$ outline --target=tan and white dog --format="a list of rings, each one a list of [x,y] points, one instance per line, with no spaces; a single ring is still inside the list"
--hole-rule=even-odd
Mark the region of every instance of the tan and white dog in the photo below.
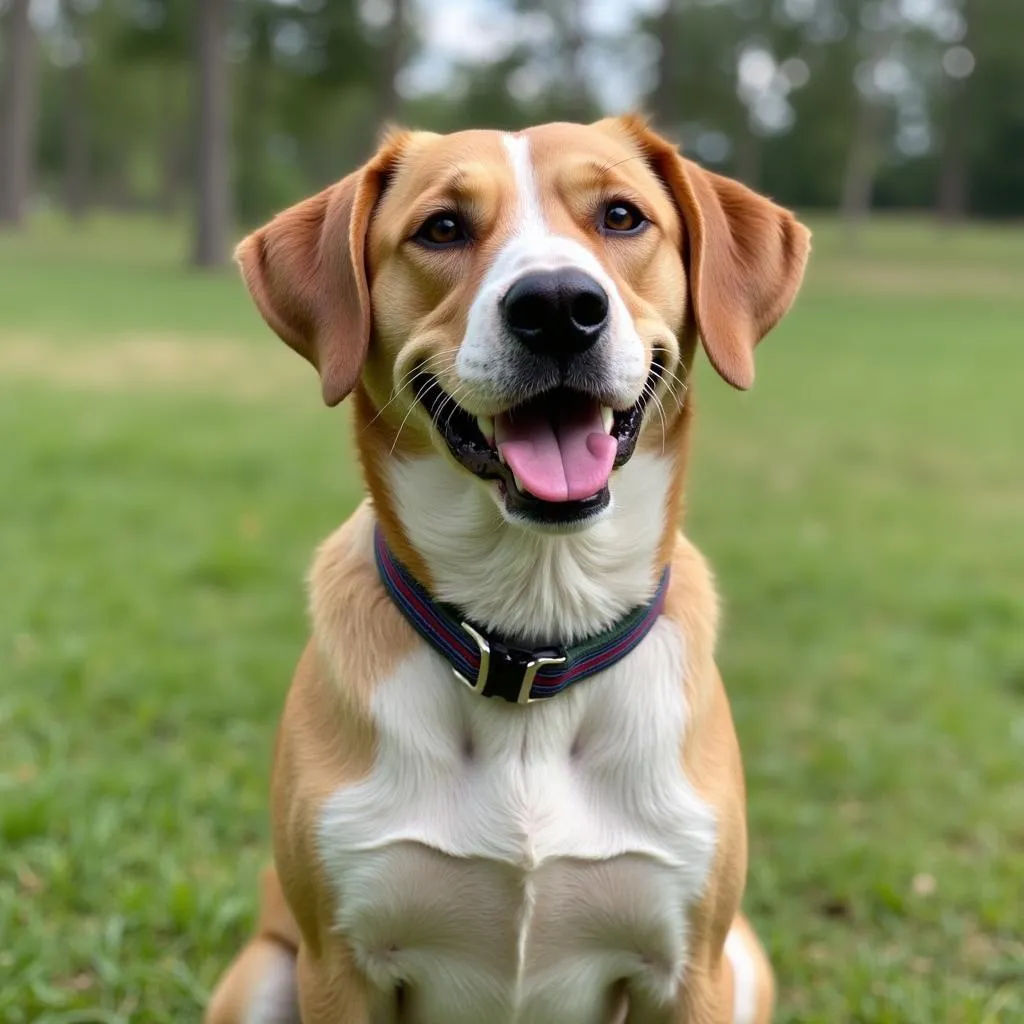
[[[717,372],[738,389],[752,385],[754,347],[788,310],[803,276],[810,236],[791,214],[739,184],[699,169],[634,117],[587,125],[551,124],[521,132],[391,133],[366,167],[280,215],[241,243],[237,255],[256,305],[276,334],[317,367],[330,406],[353,392],[356,439],[370,497],[320,549],[311,573],[312,638],[298,665],[279,731],[273,779],[274,868],[265,873],[259,930],[219,983],[206,1016],[210,1024],[477,1024],[762,1023],[772,1016],[773,982],[768,960],[739,910],[746,872],[745,784],[727,698],[715,666],[716,598],[704,559],[677,530],[691,417],[688,383],[699,337]],[[379,545],[428,601],[462,616],[481,660],[467,680],[412,621],[383,582]],[[621,636],[628,626],[636,646],[555,697],[526,702],[539,662],[528,653]],[[527,650],[525,690],[489,698],[479,692],[487,647]],[[641,633],[629,625],[637,608],[650,613]]]

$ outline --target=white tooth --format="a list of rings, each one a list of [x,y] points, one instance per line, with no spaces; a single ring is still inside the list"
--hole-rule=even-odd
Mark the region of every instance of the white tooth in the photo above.
[[[520,492],[527,494],[529,493],[520,480],[517,475],[513,471],[513,478],[516,485]]]
[[[602,420],[605,432],[610,434],[613,428],[614,422],[614,411],[609,407],[602,407],[601,412]]]
[[[494,439],[494,422],[492,417],[477,417],[478,427],[488,444],[492,444]]]
[[[505,460],[501,451],[500,446],[497,450],[497,452],[499,457],[499,461],[503,464],[505,464]]]

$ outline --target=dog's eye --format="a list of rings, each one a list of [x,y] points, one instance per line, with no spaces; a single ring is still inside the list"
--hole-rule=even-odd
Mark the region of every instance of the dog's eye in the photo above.
[[[432,216],[425,221],[418,230],[415,236],[416,240],[429,246],[438,247],[449,247],[460,244],[468,240],[468,235],[463,222],[459,216],[453,213],[440,213]]]
[[[607,205],[603,219],[603,227],[606,231],[618,233],[633,233],[638,231],[647,224],[647,220],[635,205],[625,201],[617,200]]]

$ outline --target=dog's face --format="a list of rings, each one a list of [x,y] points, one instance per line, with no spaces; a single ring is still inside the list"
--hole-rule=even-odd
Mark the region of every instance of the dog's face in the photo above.
[[[612,119],[589,126],[549,124],[514,135],[479,130],[446,136],[412,132],[392,135],[366,167],[275,219],[238,247],[245,278],[261,311],[279,335],[320,369],[327,402],[338,402],[360,379],[375,411],[411,444],[428,442],[478,478],[508,519],[529,523],[585,526],[609,505],[614,470],[628,461],[646,431],[663,432],[682,404],[693,339],[699,332],[713,364],[735,387],[749,387],[753,377],[753,348],[788,308],[800,283],[808,247],[808,233],[786,212],[741,186],[695,167],[636,119]]]

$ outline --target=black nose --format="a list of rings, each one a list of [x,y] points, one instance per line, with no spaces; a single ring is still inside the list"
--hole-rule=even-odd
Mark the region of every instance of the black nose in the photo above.
[[[603,288],[590,276],[574,268],[525,274],[510,288],[503,301],[504,317],[511,331],[524,346],[536,354],[564,360],[591,347],[597,340],[608,319],[608,298]]]

